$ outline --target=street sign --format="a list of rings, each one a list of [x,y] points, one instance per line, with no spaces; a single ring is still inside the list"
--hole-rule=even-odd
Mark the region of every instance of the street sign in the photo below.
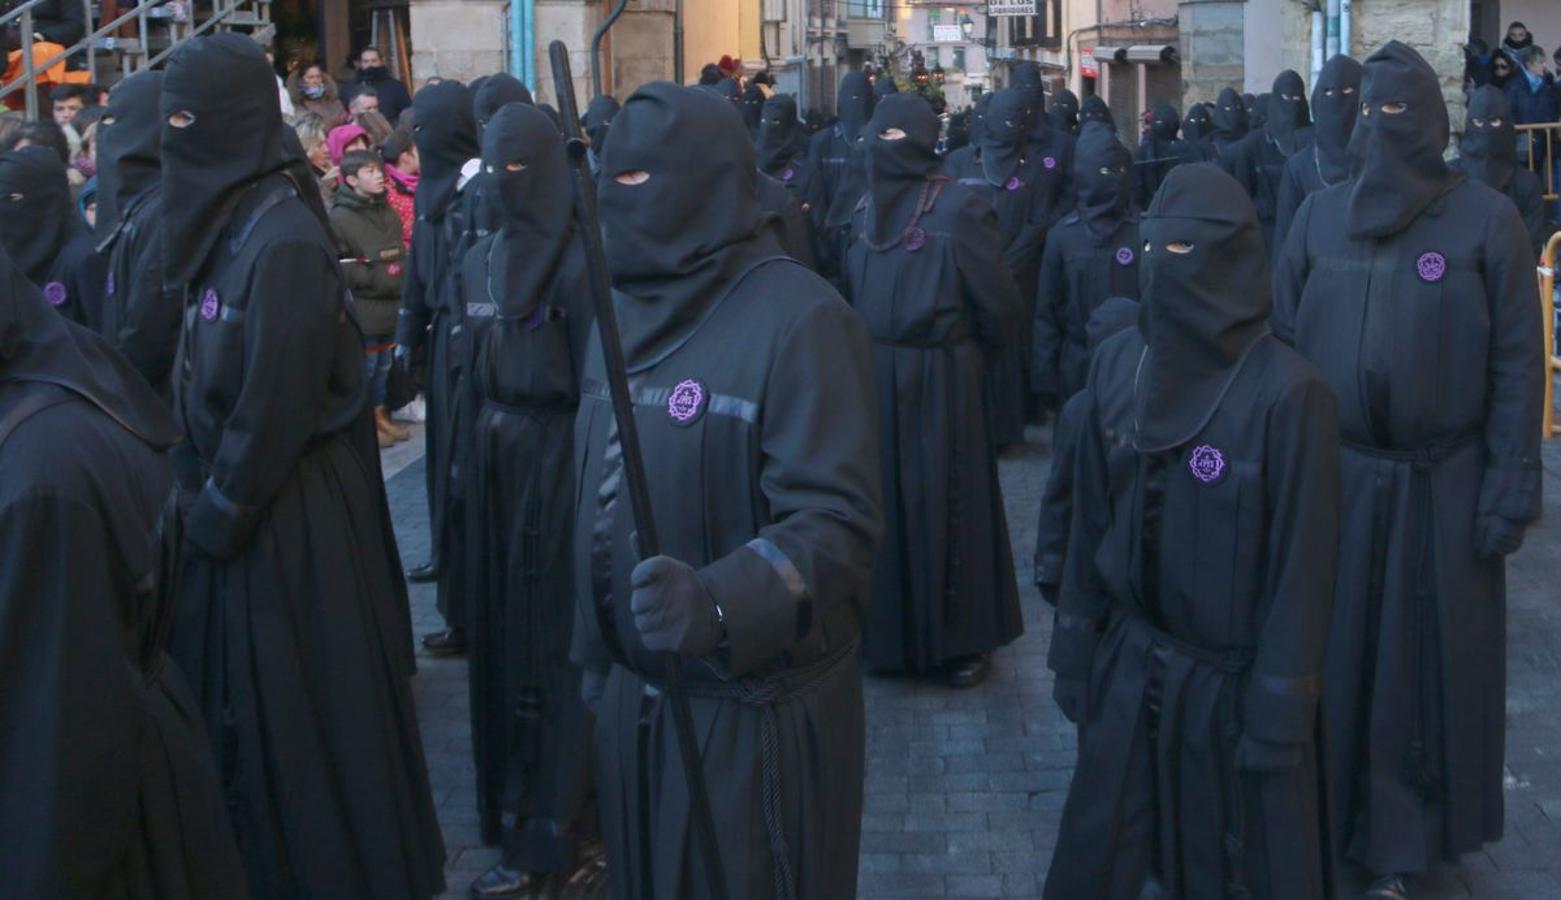
[[[1037,15],[1037,2],[1033,0],[992,0],[988,5],[988,14],[995,17],[1009,17],[1032,16]]]
[[[1097,78],[1099,73],[1098,70],[1098,64],[1094,56],[1094,52],[1093,48],[1080,49],[1078,62],[1081,75],[1086,78]]]
[[[957,24],[939,24],[933,26],[934,41],[940,43],[955,43],[964,41],[965,39],[961,26]]]

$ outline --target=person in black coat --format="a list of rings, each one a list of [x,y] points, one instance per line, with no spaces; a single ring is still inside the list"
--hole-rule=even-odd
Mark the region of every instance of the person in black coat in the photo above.
[[[1155,106],[1152,112],[1148,130],[1140,140],[1138,157],[1134,163],[1137,201],[1139,208],[1147,208],[1164,177],[1176,166],[1183,163],[1203,161],[1198,151],[1178,135],[1182,127],[1181,119],[1173,105],[1161,102]]]
[[[872,84],[864,72],[852,71],[843,77],[838,88],[837,107],[838,122],[813,134],[810,144],[810,157],[821,175],[826,206],[823,225],[818,234],[818,271],[837,287],[841,287],[843,256],[848,243],[851,219],[865,189],[865,151],[862,145],[863,131],[872,114],[876,101]]]
[[[406,86],[392,75],[384,62],[382,53],[377,47],[370,45],[361,49],[355,62],[356,76],[354,80],[343,85],[341,91],[343,104],[350,105],[352,99],[361,88],[371,88],[379,100],[379,111],[389,122],[396,123],[402,112],[413,105],[413,99]]]
[[[1079,99],[1070,89],[1065,88],[1055,94],[1049,112],[1054,127],[1067,134],[1077,135],[1079,124]]]
[[[1233,147],[1249,134],[1248,114],[1241,95],[1229,86],[1221,91],[1211,111],[1213,127],[1211,141],[1215,151],[1215,162],[1228,170],[1231,166],[1229,156]]]
[[[1452,165],[1453,169],[1506,195],[1518,208],[1537,258],[1554,229],[1545,217],[1544,189],[1540,176],[1518,163],[1516,132],[1506,95],[1491,86],[1477,88],[1471,95],[1467,110],[1466,127],[1459,144],[1459,155]]]
[[[1191,104],[1182,120],[1181,136],[1195,162],[1217,162],[1218,155],[1212,143],[1213,121],[1208,104],[1200,103]]]
[[[1274,223],[1273,249],[1276,254],[1282,249],[1292,222],[1302,202],[1313,193],[1347,180],[1350,172],[1347,149],[1360,108],[1359,93],[1364,70],[1359,62],[1348,56],[1336,55],[1325,64],[1314,86],[1311,105],[1315,119],[1312,144],[1298,151],[1287,161],[1280,181]]]
[[[75,209],[64,164],[52,149],[35,144],[0,154],[0,247],[11,256],[16,266],[40,289],[50,304],[68,319],[94,329],[99,326],[106,273],[103,259],[95,250],[92,233]]]
[[[1098,355],[1089,379],[1091,403],[1080,428],[1065,574],[1048,658],[1063,714],[1080,727],[1078,755],[1044,892],[1047,898],[1239,897],[1310,899],[1325,896],[1325,850],[1316,739],[1318,697],[1338,548],[1339,464],[1335,402],[1317,370],[1267,331],[1272,286],[1254,210],[1242,187],[1215,166],[1197,163],[1171,171],[1141,223],[1145,243],[1139,323],[1143,351]],[[1127,384],[1132,407],[1127,426],[1105,412]]]
[[[299,146],[285,139],[272,72],[260,48],[246,35],[222,33],[183,43],[169,59],[161,95],[165,287],[190,300],[174,376],[174,418],[186,427],[179,460],[180,504],[187,511],[185,559],[171,646],[206,719],[252,895],[275,898],[346,893],[362,897],[425,898],[442,891],[444,854],[413,704],[410,611],[384,492],[366,387],[360,334],[318,193]]]
[[[1264,95],[1267,99],[1264,123],[1231,148],[1226,156],[1226,167],[1250,194],[1256,207],[1267,251],[1271,259],[1278,253],[1274,233],[1279,202],[1278,197],[1283,173],[1289,159],[1306,148],[1313,140],[1310,113],[1300,75],[1286,69],[1275,78],[1272,93]]]
[[[1351,143],[1355,178],[1312,195],[1301,205],[1275,271],[1274,332],[1316,364],[1339,401],[1344,498],[1337,594],[1324,679],[1324,732],[1327,738],[1328,812],[1340,894],[1348,895],[1369,880],[1380,897],[1405,896],[1405,879],[1502,837],[1505,672],[1505,562],[1541,511],[1540,419],[1545,373],[1531,240],[1513,203],[1489,186],[1450,171],[1442,157],[1451,131],[1437,73],[1414,49],[1391,41],[1366,60],[1361,112]]]
[[[784,242],[794,258],[814,269],[820,249],[818,243],[827,210],[823,175],[808,153],[808,140],[797,112],[795,98],[788,94],[777,94],[764,102],[756,144],[756,152],[760,173],[784,186],[792,201],[784,206],[788,216],[781,222],[787,234]]]

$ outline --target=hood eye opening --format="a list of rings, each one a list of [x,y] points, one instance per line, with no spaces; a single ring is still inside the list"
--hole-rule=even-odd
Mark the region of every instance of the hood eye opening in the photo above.
[[[1185,255],[1191,253],[1195,247],[1195,243],[1184,241],[1172,241],[1166,244],[1166,248],[1169,252],[1181,255]]]

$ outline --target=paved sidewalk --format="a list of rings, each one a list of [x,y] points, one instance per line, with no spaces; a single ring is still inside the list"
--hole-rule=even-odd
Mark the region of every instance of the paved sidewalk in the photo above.
[[[867,793],[859,886],[863,898],[1030,897],[1038,895],[1048,866],[1075,753],[1074,731],[1051,702],[1051,679],[1045,665],[1050,613],[1028,582],[1038,500],[1048,460],[1044,447],[1033,444],[1001,460],[1001,470],[1028,633],[999,655],[990,681],[965,693],[910,679],[868,678],[866,693],[869,725]],[[1440,870],[1416,897],[1545,900],[1561,896],[1561,441],[1546,445],[1546,518],[1509,566],[1507,838],[1454,869]],[[421,658],[415,690],[436,800],[448,847],[450,897],[464,897],[468,883],[497,859],[479,843],[474,803],[465,661]],[[405,562],[425,560],[428,543],[423,460],[417,458],[386,483]],[[412,586],[414,630],[418,635],[441,628],[431,586]]]

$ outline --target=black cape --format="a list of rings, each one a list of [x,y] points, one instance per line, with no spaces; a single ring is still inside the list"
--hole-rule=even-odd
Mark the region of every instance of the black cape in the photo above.
[[[0,720],[13,724],[0,733],[0,864],[7,893],[20,897],[110,896],[193,900],[204,896],[244,896],[244,874],[199,712],[180,673],[166,654],[179,535],[177,508],[168,502],[173,478],[166,452],[178,435],[161,402],[102,340],[55,315],[42,295],[0,251],[0,466],[7,475],[0,482],[0,651],[7,662],[0,677]]]
[[[828,896],[856,882],[863,789],[865,721],[856,648],[881,521],[869,345],[859,320],[821,278],[784,258],[762,229],[752,187],[756,166],[738,118],[703,91],[659,83],[642,88],[623,106],[604,160],[608,171],[650,171],[646,185],[603,184],[601,208],[661,552],[692,565],[725,615],[727,647],[710,657],[682,661],[727,879],[731,897]],[[608,672],[597,712],[596,764],[598,797],[614,889],[624,896],[706,897],[669,708],[654,690],[665,660],[644,650],[630,609],[633,523],[598,343],[589,345],[575,434],[578,510],[573,548],[579,604],[572,657],[593,672]],[[687,226],[669,234],[659,223],[666,215]]]
[[[71,195],[64,165],[52,149],[35,144],[0,154],[0,245],[12,258],[16,267],[42,291],[49,304],[70,320],[95,329],[99,327],[105,274],[104,261],[97,253],[91,233],[77,213]]]
[[[1314,362],[1338,399],[1343,446],[1341,554],[1325,684],[1325,730],[1328,746],[1329,808],[1336,854],[1370,873],[1414,873],[1500,838],[1502,831],[1505,673],[1505,567],[1499,553],[1515,548],[1485,546],[1492,526],[1520,532],[1541,510],[1538,422],[1543,391],[1542,332],[1534,298],[1534,259],[1520,217],[1507,199],[1486,186],[1448,174],[1440,159],[1449,129],[1435,73],[1411,49],[1392,42],[1366,62],[1365,103],[1408,98],[1404,115],[1361,117],[1350,148],[1364,165],[1359,180],[1313,194],[1301,207],[1276,269],[1275,332]],[[1402,227],[1369,240],[1346,233],[1359,208],[1363,226]],[[1342,865],[1340,875],[1363,873]]]
[[[960,657],[989,652],[1016,639],[1023,631],[1010,545],[983,395],[986,366],[1018,331],[1024,306],[1003,256],[996,215],[983,193],[933,174],[936,123],[928,106],[916,96],[885,100],[874,116],[871,195],[858,213],[847,264],[850,301],[867,325],[877,383],[885,521],[890,526],[873,573],[873,596],[865,652],[867,663],[876,670],[927,672]],[[884,141],[875,135],[892,125],[911,135],[902,141]]]
[[[271,897],[349,890],[366,897],[426,897],[443,889],[443,845],[434,811],[411,694],[412,663],[409,612],[366,403],[361,338],[325,224],[307,202],[314,189],[237,148],[283,127],[274,102],[274,78],[258,47],[245,35],[221,34],[186,44],[172,57],[164,79],[163,111],[189,110],[197,124],[163,133],[165,179],[236,196],[191,196],[192,205],[227,211],[204,255],[177,267],[190,274],[189,305],[176,366],[175,417],[187,428],[179,481],[187,509],[187,549],[172,648],[204,711],[252,892]],[[208,152],[236,162],[216,174],[226,183],[212,186],[197,167]],[[252,166],[246,181],[238,163]]]

